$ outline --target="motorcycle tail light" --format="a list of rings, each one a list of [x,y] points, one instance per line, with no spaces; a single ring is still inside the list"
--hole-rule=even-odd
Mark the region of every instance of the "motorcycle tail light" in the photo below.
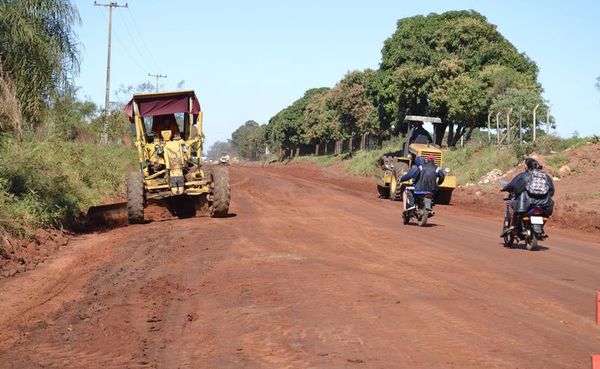
[[[543,210],[539,208],[535,208],[534,210],[533,208],[532,215],[541,215],[543,214]]]

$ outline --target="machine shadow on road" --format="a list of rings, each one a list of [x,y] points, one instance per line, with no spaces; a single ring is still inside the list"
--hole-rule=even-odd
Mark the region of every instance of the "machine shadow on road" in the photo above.
[[[551,248],[542,245],[538,245],[534,250],[527,250],[526,245],[525,243],[521,243],[517,244],[514,244],[510,247],[506,247],[504,248],[515,250],[530,252],[544,252],[550,249]],[[502,242],[498,243],[502,246],[503,246]]]
[[[444,225],[433,223],[428,223],[423,226],[420,226],[416,223],[411,223],[413,222],[406,224],[408,226],[426,228],[442,227],[446,227]]]

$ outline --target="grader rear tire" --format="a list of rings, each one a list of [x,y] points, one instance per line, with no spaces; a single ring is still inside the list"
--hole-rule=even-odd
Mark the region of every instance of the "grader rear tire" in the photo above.
[[[127,202],[128,220],[130,224],[142,223],[144,220],[144,181],[143,174],[138,172],[130,172],[127,177],[126,181],[127,189]]]
[[[404,187],[400,181],[401,177],[408,171],[408,165],[403,162],[399,162],[395,164],[395,168],[393,172],[392,179],[390,185],[390,199],[394,201],[399,201],[403,199]]]
[[[400,201],[402,198],[402,193],[401,186],[398,180],[396,172],[394,172],[391,181],[389,189],[389,198],[393,201]]]
[[[230,201],[230,195],[229,172],[227,168],[221,167],[216,167],[211,170],[211,175],[213,183],[212,200],[209,209],[209,217],[227,217]]]

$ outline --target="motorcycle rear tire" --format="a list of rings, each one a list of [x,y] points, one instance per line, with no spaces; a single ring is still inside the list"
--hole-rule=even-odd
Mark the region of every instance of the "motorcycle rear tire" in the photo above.
[[[529,251],[533,251],[537,249],[538,245],[538,239],[535,233],[532,233],[532,235],[526,239],[526,249]]]
[[[420,227],[424,227],[427,223],[428,218],[429,214],[429,213],[427,210],[423,209],[421,216],[421,217],[418,224]]]

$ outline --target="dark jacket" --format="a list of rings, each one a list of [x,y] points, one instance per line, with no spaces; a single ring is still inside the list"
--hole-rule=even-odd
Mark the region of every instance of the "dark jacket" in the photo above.
[[[422,135],[427,137],[429,143],[430,143],[434,142],[431,136],[427,130],[426,130],[421,126],[417,126],[417,127],[413,129],[413,131],[409,140],[410,143],[414,142],[418,136]]]
[[[400,180],[402,182],[412,179],[412,182],[415,188],[414,192],[418,194],[421,193],[432,193],[436,191],[438,186],[444,181],[445,175],[443,171],[436,167],[434,163],[430,162],[426,163],[420,157],[415,162],[416,165],[411,168],[406,174],[404,174]]]
[[[526,171],[517,175],[510,183],[503,187],[501,191],[506,192],[510,192],[515,195],[514,208],[516,212],[527,212],[531,206],[535,206],[544,209],[545,215],[549,216],[552,214],[554,205],[552,198],[554,194],[555,190],[552,178],[546,174],[546,179],[548,187],[548,192],[545,196],[539,197],[533,197],[528,194],[527,189],[529,183],[532,179],[532,175],[530,171]]]
[[[520,195],[527,190],[527,186],[532,179],[532,175],[530,171],[526,171],[517,175],[510,183],[503,187],[501,191],[514,193],[516,196]],[[546,174],[546,179],[548,186],[548,194],[551,198],[554,194],[554,186],[552,178]]]

